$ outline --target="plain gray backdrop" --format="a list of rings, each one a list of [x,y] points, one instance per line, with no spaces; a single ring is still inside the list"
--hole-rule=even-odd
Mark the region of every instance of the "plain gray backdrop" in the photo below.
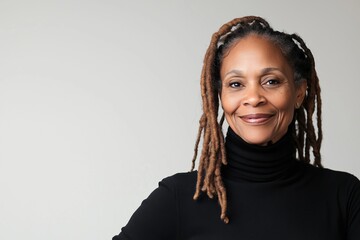
[[[247,15],[258,15],[267,19],[274,28],[301,35],[314,55],[322,88],[324,141],[322,151],[324,165],[329,168],[350,172],[359,177],[360,96],[359,51],[360,2],[356,0],[320,1],[309,0],[295,1],[282,0],[264,1],[223,0],[219,1],[194,0],[190,1],[170,0],[157,1],[87,0],[34,0],[30,1],[0,0],[0,239],[12,240],[19,239],[41,240],[110,239],[125,225],[133,212],[164,177],[189,170],[201,109],[199,81],[203,57],[211,36],[222,24],[236,17]]]

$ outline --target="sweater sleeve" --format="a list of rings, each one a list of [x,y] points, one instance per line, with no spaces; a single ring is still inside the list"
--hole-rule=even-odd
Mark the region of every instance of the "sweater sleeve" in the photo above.
[[[168,178],[163,180],[159,183],[159,187],[152,192],[147,199],[144,200],[140,206],[134,213],[125,227],[123,227],[121,233],[118,235],[113,237],[113,240],[159,240],[164,239],[169,240],[176,239],[176,233],[177,229],[176,224],[176,217],[177,213],[176,208],[176,203],[174,185],[170,179]]]
[[[347,207],[348,211],[348,220],[347,239],[350,240],[359,240],[360,238],[360,182],[356,177],[352,176],[352,180],[353,180],[350,185],[349,191],[349,195]]]

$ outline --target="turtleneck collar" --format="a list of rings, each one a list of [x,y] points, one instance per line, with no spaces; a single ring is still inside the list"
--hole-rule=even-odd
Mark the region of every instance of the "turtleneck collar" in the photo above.
[[[223,177],[233,180],[257,182],[269,182],[285,178],[291,174],[296,161],[295,156],[295,149],[292,137],[290,131],[276,143],[266,146],[262,146],[250,144],[246,142],[241,138],[229,127],[226,138],[225,146],[226,148],[228,164],[223,166],[222,173]]]

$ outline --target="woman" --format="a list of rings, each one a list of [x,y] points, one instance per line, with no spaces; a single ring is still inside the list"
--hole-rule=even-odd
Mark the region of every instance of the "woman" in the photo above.
[[[177,174],[160,182],[159,186],[142,204],[119,235],[112,240],[125,239],[208,239],[287,239],[309,239],[326,240],[337,239],[360,240],[360,181],[351,174],[324,169],[321,164],[320,146],[322,138],[320,89],[315,69],[314,59],[311,52],[299,36],[273,30],[263,18],[250,16],[237,19],[225,24],[213,36],[205,57],[201,80],[203,108],[193,162],[193,169],[201,136],[203,136],[203,145],[197,172]],[[225,117],[229,126],[226,138],[224,139],[221,126]],[[218,113],[220,105],[224,114],[218,123]]]

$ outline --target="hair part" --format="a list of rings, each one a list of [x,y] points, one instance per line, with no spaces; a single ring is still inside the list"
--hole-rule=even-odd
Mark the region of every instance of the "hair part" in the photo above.
[[[222,126],[224,119],[224,114],[219,120],[219,96],[221,92],[221,86],[220,69],[223,58],[239,40],[253,34],[266,38],[278,46],[294,71],[294,79],[295,83],[306,80],[307,84],[306,95],[302,105],[295,111],[293,121],[289,129],[292,133],[296,148],[297,156],[301,162],[310,163],[318,167],[322,167],[320,150],[322,138],[321,105],[320,89],[319,82],[315,68],[315,63],[313,55],[304,42],[297,34],[290,34],[273,30],[267,21],[262,18],[254,16],[249,16],[241,18],[237,18],[225,24],[216,32],[212,36],[210,44],[206,52],[204,59],[200,82],[203,107],[203,113],[200,119],[198,132],[194,150],[191,171],[194,170],[198,153],[198,149],[201,138],[203,139],[201,155],[200,156],[197,177],[196,190],[193,197],[195,201],[203,191],[210,198],[217,196],[221,209],[220,218],[226,223],[230,222],[227,213],[227,196],[226,191],[221,174],[221,166],[227,164],[224,137],[222,130]],[[310,156],[312,151],[312,161]]]

